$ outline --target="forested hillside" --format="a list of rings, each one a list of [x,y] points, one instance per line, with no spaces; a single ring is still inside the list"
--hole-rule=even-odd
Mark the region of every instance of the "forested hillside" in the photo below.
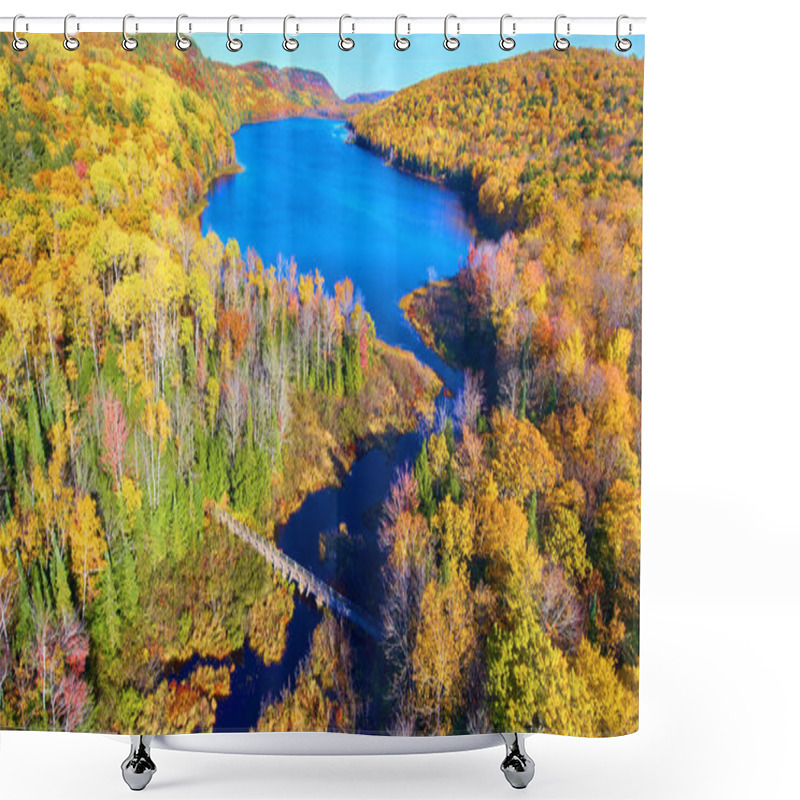
[[[38,36],[25,54],[14,53],[5,34],[0,47],[13,55],[0,62],[0,727],[137,731],[211,730],[218,699],[230,693],[230,666],[196,666],[178,680],[168,676],[193,657],[221,659],[248,643],[267,665],[281,660],[294,605],[292,589],[242,544],[205,523],[204,502],[219,501],[268,535],[311,491],[333,483],[349,468],[363,439],[408,429],[430,411],[440,383],[428,369],[376,340],[372,322],[348,279],[326,288],[322,274],[307,274],[291,258],[271,265],[212,234],[201,238],[194,211],[210,178],[234,165],[231,132],[241,121],[330,109],[338,101],[321,75],[251,64],[239,69],[212,64],[195,51],[178,54],[168,37],[145,37],[135,53],[121,53],[118,36],[91,36],[76,53],[65,53],[59,37]]]
[[[149,163],[149,170],[171,186],[166,202],[179,201],[179,210],[197,201],[204,180],[233,166],[233,150],[230,135],[241,123],[302,114],[335,114],[343,106],[322,74],[252,62],[237,68],[208,60],[195,46],[185,53],[169,47],[169,36],[143,36],[137,49],[120,58],[118,37],[107,35],[93,35],[90,48],[81,48],[64,60],[56,47],[59,37],[37,37],[37,46],[4,61],[0,76],[4,115],[0,119],[0,169],[5,183],[33,190],[31,176],[44,170],[54,171],[73,162],[87,164],[94,158],[108,157],[98,171],[113,172],[112,161],[119,158],[117,143],[135,151],[142,164],[144,155],[161,156],[159,161]],[[171,173],[162,178],[162,165]]]
[[[604,51],[574,48],[565,53],[541,52],[437,75],[360,112],[350,123],[358,143],[383,154],[391,163],[460,188],[496,241],[485,240],[465,254],[458,277],[426,285],[404,299],[403,308],[425,341],[468,374],[450,421],[429,436],[411,472],[401,474],[385,507],[384,540],[389,555],[384,577],[390,599],[384,614],[398,730],[430,732],[534,729],[602,736],[634,730],[638,722],[641,332],[642,62]]]
[[[325,77],[321,73],[295,67],[279,68],[263,62],[249,62],[239,66],[233,66],[206,58],[197,45],[184,52],[179,52],[160,36],[142,36],[138,47],[130,55],[164,70],[182,85],[200,92],[211,99],[214,107],[229,128],[248,122],[302,114],[341,115],[345,108]]]
[[[580,198],[605,195],[609,184],[641,186],[642,164],[641,126],[643,61],[605,51],[574,47],[565,53],[550,51],[528,53],[499,62],[443,73],[398,92],[383,102],[366,108],[349,122],[358,142],[385,155],[389,161],[420,175],[442,179],[466,192],[494,233],[524,229],[551,212],[564,212]]]

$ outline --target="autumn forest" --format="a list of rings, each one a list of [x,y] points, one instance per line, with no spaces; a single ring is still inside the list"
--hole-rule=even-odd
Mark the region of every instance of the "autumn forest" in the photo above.
[[[65,52],[58,37],[36,36],[23,54],[0,34],[0,723],[0,728],[169,733],[214,730],[245,647],[266,667],[283,663],[292,619],[312,600],[217,520],[221,509],[271,543],[311,494],[340,484],[363,454],[413,435],[414,457],[398,462],[379,508],[367,523],[382,563],[347,568],[375,570],[376,591],[367,610],[381,630],[374,643],[330,610],[323,609],[288,680],[261,691],[254,729],[434,734],[527,730],[586,736],[620,735],[638,728],[641,367],[642,60],[598,49],[532,52],[438,74],[399,91],[343,102],[320,73],[254,62],[236,67],[175,49],[168,37],[142,36],[138,50],[123,54],[116,36],[88,35],[78,52]],[[363,148],[390,167],[457,192],[474,226],[473,245],[452,255],[453,269],[401,298],[398,308],[424,344],[460,376],[452,393],[428,363],[383,340],[355,276],[334,280],[288,255],[263,258],[248,242],[201,231],[200,216],[212,182],[239,169],[232,135],[244,124],[307,116],[346,121],[349,147]],[[330,561],[350,545],[345,525],[332,520],[339,532],[308,531]],[[375,268],[403,271],[402,261]]]

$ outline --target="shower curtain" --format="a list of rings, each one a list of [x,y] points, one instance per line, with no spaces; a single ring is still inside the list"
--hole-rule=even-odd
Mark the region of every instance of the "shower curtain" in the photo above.
[[[439,37],[355,35],[349,51],[335,35],[300,35],[296,50],[279,35],[243,35],[239,50],[223,35],[199,35],[181,52],[171,36],[141,35],[135,48],[122,48],[119,35],[86,34],[72,51],[57,36],[33,35],[22,52],[3,34],[0,45],[0,728],[161,733],[294,730],[429,735],[524,731],[590,736],[625,735],[638,727],[641,354],[643,36],[619,53],[614,36],[574,37],[567,51],[554,48],[551,36],[518,36],[513,50],[500,49],[497,36],[465,35],[453,51]]]

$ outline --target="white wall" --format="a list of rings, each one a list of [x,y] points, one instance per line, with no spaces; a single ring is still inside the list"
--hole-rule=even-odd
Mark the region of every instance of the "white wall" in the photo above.
[[[538,771],[528,795],[540,798],[622,798],[797,797],[797,779],[789,773],[797,754],[800,695],[795,677],[800,609],[797,498],[797,295],[800,260],[789,239],[798,228],[796,90],[798,10],[772,11],[762,4],[627,1],[626,5],[571,0],[568,5],[511,2],[502,7],[475,0],[417,0],[395,4],[350,0],[344,5],[299,0],[277,5],[240,0],[235,8],[204,0],[180,3],[141,0],[129,7],[93,0],[74,5],[42,0],[14,9],[29,15],[97,14],[300,15],[498,15],[646,15],[644,407],[643,455],[644,505],[642,599],[641,732],[633,737],[602,742],[539,736],[530,741]],[[289,759],[156,753],[159,772],[147,792],[170,798],[340,797],[479,798],[510,796],[499,770],[500,750],[471,754],[396,758]],[[3,733],[0,751],[0,793],[3,798],[105,798],[127,795],[117,768],[128,748],[101,736]]]

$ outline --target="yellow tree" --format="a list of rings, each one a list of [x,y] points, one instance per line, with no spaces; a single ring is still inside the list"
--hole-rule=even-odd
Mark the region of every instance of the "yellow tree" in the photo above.
[[[83,346],[89,346],[92,350],[96,375],[99,379],[99,364],[98,360],[102,329],[104,318],[104,295],[97,283],[93,273],[90,258],[86,255],[80,255],[77,260],[73,276],[75,293],[72,313],[78,342]]]
[[[609,341],[606,350],[606,360],[617,368],[623,376],[626,376],[628,371],[628,362],[632,346],[633,336],[630,330],[623,328],[617,329]]]
[[[0,443],[5,443],[5,434],[7,422],[15,417],[15,410],[17,375],[21,360],[21,353],[16,344],[14,336],[7,323],[7,317],[4,318],[4,297],[0,294]]]
[[[40,286],[39,295],[39,306],[42,316],[42,323],[45,329],[46,341],[52,368],[56,363],[56,342],[62,336],[64,320],[57,287],[54,281],[46,279]]]
[[[195,264],[190,269],[187,288],[189,302],[193,312],[194,322],[194,340],[195,354],[199,353],[201,342],[201,334],[205,340],[216,330],[215,306],[215,300],[212,290],[212,285],[204,268]]]
[[[476,519],[478,531],[478,540],[477,553],[487,561],[487,576],[492,584],[499,586],[503,584],[515,564],[519,561],[526,546],[528,521],[518,502],[513,498],[500,498],[493,478],[490,474],[476,504]]]
[[[543,548],[556,563],[560,565],[571,578],[582,579],[587,575],[591,566],[588,559],[586,541],[582,531],[580,521],[585,505],[585,494],[581,486],[573,479],[554,490],[549,499],[549,507],[542,535]]]
[[[177,343],[180,319],[180,307],[185,291],[185,275],[179,263],[167,257],[163,257],[156,261],[150,262],[143,271],[142,296],[145,319],[147,324],[149,344],[152,355],[154,374],[153,380],[158,393],[163,392],[166,380],[166,362]]]
[[[415,647],[412,656],[412,669],[414,689],[414,708],[423,728],[430,733],[443,734],[451,730],[452,716],[462,704],[466,662],[476,645],[476,633],[468,583],[464,575],[456,574],[445,587],[436,580],[429,582],[424,591],[420,608],[420,620]]]
[[[559,466],[547,442],[538,430],[526,419],[518,419],[506,410],[496,410],[492,416],[492,459],[490,465],[501,495],[513,497],[521,503],[525,503],[533,491],[540,493],[549,491],[554,485],[559,475]]]
[[[20,545],[21,552],[25,552],[32,557],[48,554],[53,543],[63,550],[66,546],[69,529],[72,523],[73,507],[73,490],[65,481],[65,470],[67,459],[67,446],[68,440],[64,427],[61,423],[56,423],[50,431],[51,456],[46,468],[37,464],[33,465],[31,472],[31,484],[33,503],[33,513],[25,516],[24,535]]]
[[[597,647],[583,639],[579,645],[575,665],[575,672],[581,677],[587,688],[593,707],[594,735],[615,736],[632,733],[638,729],[638,669],[622,668],[619,676],[615,671],[613,660],[602,655]]]
[[[142,275],[138,273],[124,276],[122,280],[116,283],[107,301],[109,315],[112,323],[120,333],[122,338],[122,350],[123,362],[121,367],[126,379],[126,386],[128,401],[130,403],[132,379],[135,377],[137,364],[143,368],[143,359],[129,358],[129,343],[132,331],[137,323],[141,320],[143,309]]]
[[[496,625],[491,634],[487,646],[488,676],[487,687],[490,699],[490,714],[494,728],[501,731],[530,730],[550,732],[566,735],[597,735],[598,730],[591,696],[585,683],[571,667],[565,655],[554,646],[535,618],[529,605],[516,604],[511,613],[509,626]]]
[[[75,501],[72,524],[69,531],[70,555],[70,564],[72,572],[80,582],[82,594],[82,614],[84,614],[87,600],[92,599],[96,590],[97,576],[103,566],[106,547],[102,526],[96,511],[95,501],[88,495],[83,495]]]
[[[170,418],[170,411],[162,397],[155,402],[148,401],[145,406],[143,421],[143,428],[148,440],[148,449],[146,465],[148,496],[152,507],[157,507],[160,499],[160,485],[162,457],[166,449],[170,432],[169,422]]]
[[[438,434],[433,433],[429,438],[427,447],[430,471],[436,487],[440,487],[444,483],[445,474],[450,458],[446,440],[444,433]]]
[[[212,231],[194,244],[189,263],[204,273],[212,296],[216,295],[219,287],[224,248],[222,243],[218,236]]]
[[[474,547],[474,536],[475,528],[470,509],[465,506],[457,506],[448,494],[440,504],[432,520],[432,528],[438,539],[443,559],[450,563],[453,567],[457,567],[471,558]]]
[[[120,279],[123,271],[127,268],[130,256],[130,244],[128,235],[124,232],[113,218],[107,217],[100,221],[90,237],[88,245],[88,252],[91,257],[95,272],[100,279],[103,290],[103,294],[107,296],[113,287]]]
[[[598,567],[603,574],[612,603],[616,606],[627,628],[632,629],[638,627],[639,611],[640,531],[640,495],[638,489],[618,479],[611,486],[598,514],[596,538],[593,547]]]
[[[538,602],[547,570],[545,562],[534,548],[528,548],[514,565],[509,575],[502,615],[494,624],[487,641],[487,688],[490,704],[490,717],[496,730],[539,730],[578,735],[593,735],[596,728],[591,696],[583,677],[576,672],[566,655],[554,643],[543,627]]]

